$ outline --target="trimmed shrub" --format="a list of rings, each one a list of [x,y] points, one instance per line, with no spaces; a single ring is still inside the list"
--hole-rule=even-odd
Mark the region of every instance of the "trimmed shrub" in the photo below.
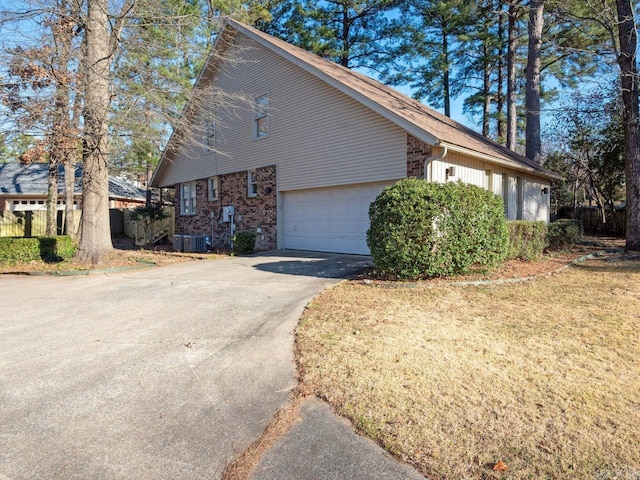
[[[405,179],[385,189],[369,207],[370,227],[367,233],[367,241],[376,267],[380,273],[402,279],[413,279],[462,274],[469,272],[475,266],[490,268],[497,266],[506,257],[508,246],[508,235],[502,199],[485,189],[460,182],[439,184],[419,179]]]
[[[235,234],[233,240],[233,253],[239,255],[250,254],[254,252],[255,246],[256,237],[254,231],[243,231]]]
[[[507,221],[509,232],[509,249],[508,258],[513,259],[517,258],[528,261],[532,260],[541,256],[547,246],[547,227],[545,223],[540,221]]]
[[[549,225],[548,230],[548,245],[550,249],[563,250],[571,249],[576,242],[583,236],[583,228],[580,221],[573,219],[559,219]]]
[[[8,237],[0,238],[0,264],[9,265],[37,260],[43,260],[47,262],[55,262],[70,258],[74,256],[76,251],[76,247],[69,236],[59,236],[55,237],[38,237],[22,238]]]
[[[32,261],[33,260],[40,260],[40,250],[38,238],[33,237],[25,238],[4,237],[0,239],[0,264],[7,265]]]
[[[41,248],[41,258],[46,261],[59,261],[69,259],[73,257],[76,254],[77,248],[70,236],[64,235],[65,236],[47,237],[39,237]],[[43,250],[43,242],[45,242],[46,246]]]

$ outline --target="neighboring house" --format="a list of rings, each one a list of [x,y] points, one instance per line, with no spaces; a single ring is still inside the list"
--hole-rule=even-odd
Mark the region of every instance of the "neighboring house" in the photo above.
[[[23,211],[46,210],[46,205],[48,186],[48,173],[49,165],[45,163],[39,163],[23,164],[15,162],[9,163],[0,163],[0,211]],[[146,191],[122,179],[109,178],[109,196],[110,208],[119,208],[132,207],[145,204],[146,198]],[[80,165],[75,170],[74,209],[81,209],[82,169]],[[59,169],[58,190],[58,210],[64,210],[65,205],[64,180],[64,173],[62,165]]]
[[[154,187],[175,187],[176,233],[213,235],[214,243],[234,222],[236,229],[257,231],[257,249],[285,248],[345,253],[367,254],[368,207],[383,188],[403,178],[417,177],[439,182],[460,180],[490,189],[505,200],[507,218],[549,221],[549,183],[559,176],[412,99],[368,77],[325,60],[243,24],[228,20],[195,89],[209,82],[228,93],[252,97],[254,109],[221,110],[216,117],[218,127],[208,148],[205,142],[181,142],[187,133],[175,130],[151,181]],[[203,112],[215,109],[216,105],[190,105],[183,115],[194,115],[197,122],[208,122]]]

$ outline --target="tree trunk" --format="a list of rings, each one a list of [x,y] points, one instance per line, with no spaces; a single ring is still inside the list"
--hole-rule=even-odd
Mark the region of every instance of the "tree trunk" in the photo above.
[[[525,100],[526,114],[526,157],[537,163],[542,163],[541,150],[540,117],[540,81],[541,59],[541,49],[543,25],[543,18],[544,0],[530,0],[529,24],[528,29],[529,34],[528,51],[526,74],[526,96]]]
[[[444,98],[444,112],[447,117],[451,117],[450,84],[450,70],[448,42],[448,34],[446,24],[443,23],[442,51],[443,59],[443,76]]]
[[[70,14],[69,7],[66,0],[59,0],[56,17],[52,23],[52,30],[54,41],[58,48],[57,60],[52,63],[52,68],[55,72],[54,76],[57,80],[55,85],[54,102],[49,149],[50,156],[49,173],[49,182],[47,202],[46,234],[52,236],[57,234],[58,173],[59,166],[63,165],[72,133],[69,128],[69,92],[68,79],[70,54],[72,46],[75,18]]]
[[[518,13],[518,8],[516,0],[511,0],[508,9],[508,36],[507,59],[507,122],[506,145],[510,150],[515,151],[517,142],[517,119],[516,96],[517,83],[516,68],[517,38],[516,26]]]
[[[574,219],[578,219],[578,197],[577,199],[579,185],[579,181],[577,177],[577,175],[573,185],[573,217]]]
[[[108,167],[108,130],[107,121],[109,102],[109,74],[111,53],[108,11],[108,0],[89,0],[86,27],[86,55],[84,59],[84,67],[85,77],[84,94],[83,176],[82,215],[80,239],[76,260],[81,263],[101,263],[106,255],[113,250],[110,232],[109,212]]]
[[[64,164],[65,174],[65,233],[70,236],[76,241],[78,238],[80,225],[76,226],[75,216],[82,213],[75,207],[76,164],[79,163],[78,158],[78,134],[76,134],[76,139],[67,151]],[[82,98],[83,87],[82,83],[85,79],[84,62],[79,63],[77,75],[77,92],[73,102],[71,126],[74,132],[80,132],[80,118],[82,114],[83,103]],[[81,57],[85,57],[87,52],[86,41],[83,41],[81,45]],[[77,11],[73,12],[78,15]]]
[[[635,23],[633,5],[631,0],[616,0],[620,48],[619,61],[623,106],[623,118],[625,141],[626,163],[625,167],[626,199],[626,251],[640,251],[640,132],[639,82],[636,52],[638,47],[637,27]]]
[[[504,145],[505,137],[504,106],[504,94],[503,90],[504,78],[504,63],[503,59],[504,55],[504,4],[499,1],[499,10],[498,37],[499,46],[498,53],[497,78],[496,99],[496,110],[497,114],[496,119],[496,130],[498,142]]]
[[[350,50],[349,39],[350,29],[348,5],[345,4],[341,6],[343,7],[342,16],[342,27],[341,36],[342,50],[340,57],[340,64],[345,67],[349,69],[349,60]]]
[[[490,67],[488,57],[490,53],[487,45],[487,41],[485,41],[483,47],[483,90],[484,98],[482,124],[482,135],[488,138],[490,135],[491,99],[491,90]]]
[[[50,158],[48,172],[48,187],[46,205],[46,221],[45,234],[48,236],[53,236],[57,235],[57,212],[58,190],[58,163],[54,158]]]
[[[69,155],[65,158],[64,167],[65,191],[65,234],[70,236],[75,240],[77,237],[77,231],[75,225],[75,212],[74,207],[75,197],[74,193],[75,187],[75,159],[74,155]]]

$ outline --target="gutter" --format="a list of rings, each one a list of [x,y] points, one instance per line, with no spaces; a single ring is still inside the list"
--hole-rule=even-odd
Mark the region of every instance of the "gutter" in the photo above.
[[[428,166],[434,161],[443,159],[447,155],[448,151],[448,146],[443,144],[439,141],[435,142],[434,147],[438,147],[443,148],[441,152],[437,154],[433,154],[424,161],[423,168],[423,176],[425,180],[431,180],[428,170]]]

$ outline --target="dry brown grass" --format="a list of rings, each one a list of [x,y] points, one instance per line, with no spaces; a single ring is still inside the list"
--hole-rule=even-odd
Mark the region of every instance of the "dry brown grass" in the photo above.
[[[344,283],[323,293],[308,307],[296,335],[302,381],[354,423],[358,429],[380,442],[391,452],[415,465],[431,478],[583,479],[640,479],[640,260],[615,257],[586,262],[556,275],[526,283],[486,287],[459,287],[443,284],[398,288],[388,284],[364,284],[360,280]],[[507,464],[508,472],[492,471],[498,460]]]
[[[103,263],[96,265],[75,264],[72,259],[49,263],[41,260],[8,265],[0,265],[0,274],[7,273],[17,273],[32,274],[38,272],[50,272],[48,273],[94,270],[126,269],[168,265],[196,260],[218,259],[225,257],[215,254],[178,253],[174,252],[147,250],[120,250],[116,249],[104,259]]]

